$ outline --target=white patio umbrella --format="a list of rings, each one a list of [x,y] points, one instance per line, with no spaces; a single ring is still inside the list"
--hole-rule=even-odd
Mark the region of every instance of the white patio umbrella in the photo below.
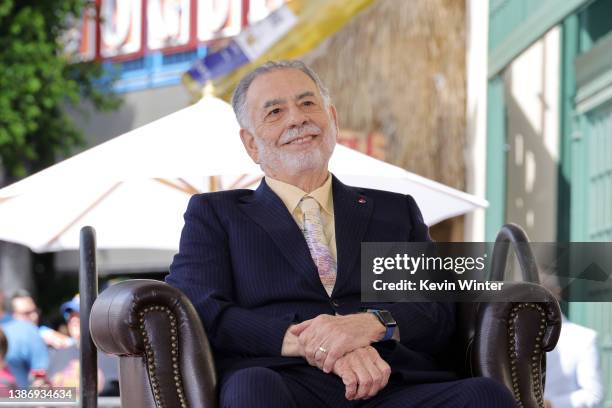
[[[194,193],[227,188],[255,188],[262,176],[261,171],[246,154],[238,136],[239,126],[229,105],[218,99],[208,97],[193,105],[92,148],[0,190],[0,240],[20,243],[37,252],[44,252],[78,248],[80,227],[87,225],[96,227],[98,247],[102,249],[136,248],[177,250],[184,214],[189,197]],[[339,179],[347,184],[412,194],[422,210],[425,221],[430,225],[445,219],[487,206],[486,201],[416,175],[338,144],[331,160],[330,169]]]

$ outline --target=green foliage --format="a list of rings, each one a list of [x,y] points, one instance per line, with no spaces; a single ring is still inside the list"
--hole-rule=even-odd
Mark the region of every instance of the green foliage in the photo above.
[[[74,148],[84,143],[83,135],[65,112],[67,106],[77,107],[85,100],[90,100],[98,110],[109,110],[117,108],[121,100],[112,91],[112,81],[102,81],[103,71],[101,64],[90,62],[77,62],[65,53],[60,39],[70,23],[81,16],[86,7],[91,7],[86,0],[0,0],[0,160],[8,179],[19,178],[48,166],[60,157],[69,155]]]

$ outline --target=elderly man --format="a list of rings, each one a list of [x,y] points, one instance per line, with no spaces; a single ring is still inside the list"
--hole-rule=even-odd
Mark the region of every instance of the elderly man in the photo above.
[[[504,386],[484,378],[459,380],[451,373],[438,368],[434,356],[447,347],[454,329],[454,305],[437,303],[365,304],[360,301],[360,242],[430,241],[428,229],[412,196],[346,186],[327,171],[338,133],[336,113],[327,91],[316,74],[300,61],[267,62],[244,77],[237,86],[232,103],[241,128],[240,137],[250,157],[259,164],[266,175],[257,190],[237,190],[195,195],[188,205],[179,250],[171,266],[167,282],[180,289],[191,299],[201,318],[213,348],[220,377],[220,401],[222,407],[425,407],[515,407],[514,399]]]

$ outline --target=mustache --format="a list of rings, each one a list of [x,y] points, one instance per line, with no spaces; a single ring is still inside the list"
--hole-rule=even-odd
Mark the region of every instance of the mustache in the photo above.
[[[320,127],[314,124],[308,124],[301,126],[288,129],[282,134],[281,139],[281,144],[289,143],[295,140],[308,135],[319,135],[322,131]]]

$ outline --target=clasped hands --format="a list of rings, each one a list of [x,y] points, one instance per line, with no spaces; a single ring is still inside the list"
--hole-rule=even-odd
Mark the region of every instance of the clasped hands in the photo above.
[[[288,356],[300,356],[305,358],[311,366],[315,366],[327,373],[333,372],[341,378],[346,388],[345,396],[348,400],[369,398],[375,395],[386,386],[391,372],[390,367],[370,344],[379,340],[384,336],[385,328],[376,317],[369,313],[359,313],[345,316],[319,315],[315,318],[290,327],[287,331],[283,343],[282,354]]]

